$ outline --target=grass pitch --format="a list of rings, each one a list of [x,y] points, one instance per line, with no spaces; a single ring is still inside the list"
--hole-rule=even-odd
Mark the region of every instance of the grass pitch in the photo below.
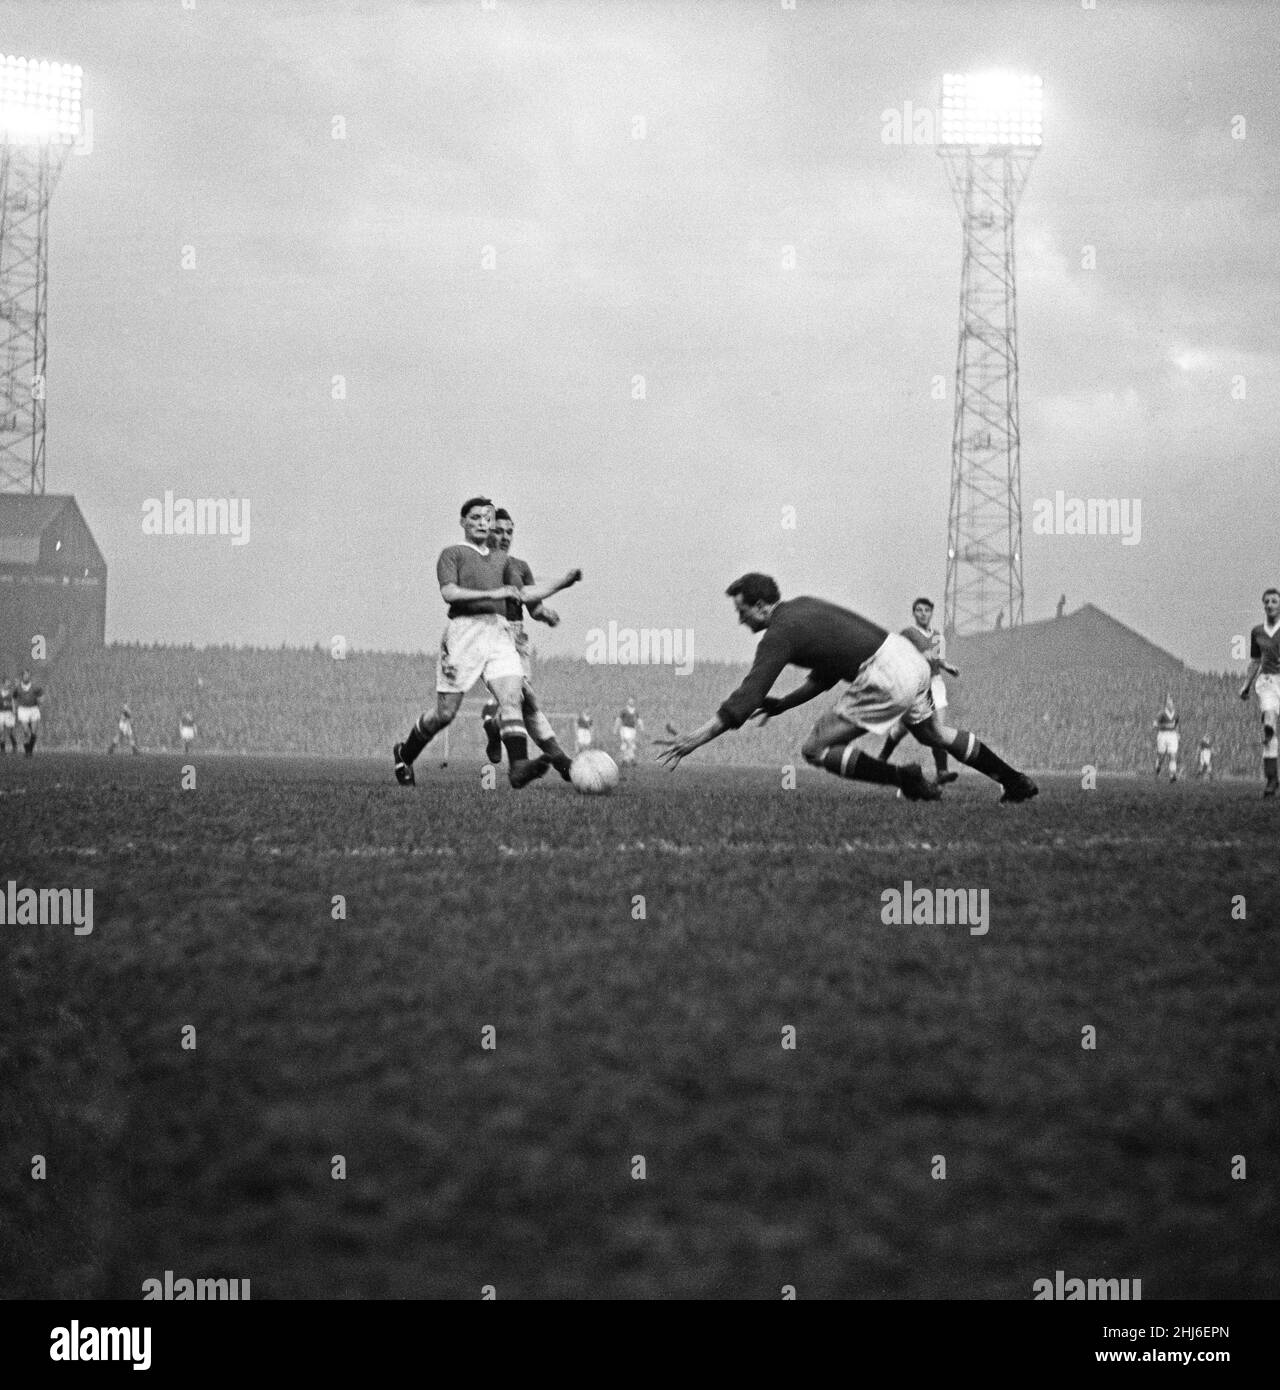
[[[0,1195],[10,1215],[0,1254],[0,1294],[137,1298],[151,1276],[249,1278],[253,1298],[418,1297],[663,1297],[882,1297],[1029,1298],[1038,1277],[1141,1278],[1144,1298],[1273,1297],[1278,1289],[1276,844],[1280,811],[1253,787],[1043,778],[1038,802],[1002,808],[991,784],[967,774],[940,805],[917,805],[801,770],[791,791],[777,769],[643,768],[610,798],[583,798],[554,778],[519,792],[483,789],[476,765],[440,769],[427,752],[416,790],[395,786],[387,763],[195,758],[196,788],[181,789],[183,758],[48,755],[0,761],[1,885],[93,888],[93,934],[53,925],[0,927],[0,1092],[4,1097]],[[903,886],[989,889],[990,928],[883,924],[881,894]]]

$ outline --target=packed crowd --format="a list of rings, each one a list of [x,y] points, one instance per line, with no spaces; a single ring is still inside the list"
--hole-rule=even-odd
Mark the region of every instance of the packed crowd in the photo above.
[[[434,702],[435,658],[428,655],[352,652],[337,660],[328,649],[270,649],[167,647],[116,644],[42,669],[43,705],[42,747],[107,750],[122,706],[129,705],[136,740],[144,751],[180,750],[179,717],[190,710],[197,725],[196,751],[383,757],[412,717]],[[1009,663],[950,682],[950,722],[974,728],[1002,753],[1026,767],[1078,771],[1091,764],[1100,772],[1151,772],[1155,763],[1154,720],[1168,693],[1181,716],[1181,767],[1192,776],[1200,736],[1212,738],[1216,774],[1258,776],[1260,745],[1256,705],[1238,700],[1240,674],[1208,675],[1189,671],[1021,668]],[[668,666],[621,666],[554,658],[536,664],[539,698],[568,747],[579,710],[594,716],[596,746],[615,747],[613,721],[626,699],[635,697],[643,720],[642,761],[669,724],[685,732],[706,720],[746,673],[746,665],[700,662],[685,676]],[[754,724],[709,745],[697,755],[702,762],[783,766],[797,763],[804,734],[822,707],[821,700],[759,728]],[[483,742],[478,719],[484,691],[477,686],[450,732],[449,757],[480,757]],[[929,763],[924,751],[907,742],[896,758]],[[785,691],[801,678],[793,671],[778,684]]]

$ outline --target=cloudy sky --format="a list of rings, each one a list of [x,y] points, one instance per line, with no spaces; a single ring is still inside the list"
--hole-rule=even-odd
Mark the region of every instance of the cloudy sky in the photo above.
[[[1258,620],[1260,589],[1280,576],[1275,530],[1278,452],[1280,9],[1271,3],[875,3],[762,0],[643,3],[281,4],[28,2],[0,5],[0,43],[8,51],[82,63],[94,148],[68,162],[51,211],[47,490],[76,493],[110,563],[109,639],[310,645],[340,633],[358,648],[433,648],[443,620],[433,567],[465,495],[485,491],[516,515],[518,549],[541,575],[578,563],[588,580],[557,604],[566,621],[542,650],[581,653],[587,629],[603,625],[693,627],[700,657],[745,657],[752,643],[721,596],[727,580],[752,567],[896,625],[919,590],[943,595],[961,235],[936,150],[885,143],[885,111],[936,106],[943,71],[1012,66],[1044,76],[1046,137],[1019,209],[1018,258],[1027,618],[1091,600],[1199,667],[1226,667],[1231,636]],[[1035,498],[1066,495],[1142,499],[1142,542],[1030,534]],[[251,499],[251,541],[143,535],[143,503],[164,494]]]

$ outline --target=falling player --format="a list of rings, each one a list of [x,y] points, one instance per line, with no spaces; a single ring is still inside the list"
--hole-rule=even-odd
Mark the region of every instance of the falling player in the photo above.
[[[187,709],[181,713],[179,723],[179,731],[184,753],[188,752],[197,735],[197,729],[194,716],[191,710]]]
[[[945,639],[942,633],[932,628],[933,602],[925,597],[919,597],[913,603],[913,623],[902,630],[901,635],[913,643],[929,662],[932,670],[931,692],[935,709],[940,713],[948,704],[946,688],[941,672],[945,671],[954,676],[960,675],[958,669],[946,661]],[[948,755],[945,748],[935,745],[932,750],[938,785],[944,785],[957,780],[959,774],[948,770]],[[889,732],[880,755],[882,760],[889,761],[898,745],[909,733],[905,723],[900,720]]]
[[[133,733],[130,710],[127,704],[122,706],[116,734],[107,750],[109,754],[114,754],[118,746],[127,741],[133,753],[137,754],[139,750]]]
[[[10,744],[13,752],[17,751],[15,704],[14,691],[12,682],[5,680],[0,686],[0,754],[8,752],[5,746],[6,741]]]
[[[575,743],[577,752],[583,751],[591,747],[593,739],[593,718],[588,711],[582,710],[577,717],[575,728]]]
[[[533,687],[529,637],[522,620],[526,605],[530,617],[551,627],[559,625],[559,615],[540,601],[525,603],[518,599],[510,599],[506,605],[506,614],[520,659],[523,673],[522,715],[525,728],[552,767],[568,782],[570,774],[570,760],[557,740],[553,726],[541,710]],[[527,562],[511,556],[510,549],[514,534],[514,524],[509,512],[501,508],[495,512],[493,545],[508,557],[507,580],[522,587],[534,585],[533,573]],[[499,762],[502,747],[495,720],[488,730],[488,757],[491,762]]]
[[[1198,750],[1198,758],[1196,776],[1198,780],[1214,780],[1214,776],[1212,764],[1212,742],[1210,736],[1206,734],[1200,740]]]
[[[1165,704],[1153,724],[1156,731],[1156,758],[1155,777],[1160,776],[1164,760],[1168,758],[1169,776],[1170,783],[1178,780],[1177,758],[1179,746],[1179,718],[1175,710],[1172,695],[1167,695]]]
[[[643,720],[638,716],[635,699],[630,697],[615,719],[614,732],[618,738],[620,754],[619,759],[620,767],[635,766],[638,736],[643,732]]]
[[[17,721],[23,732],[23,750],[26,757],[33,756],[38,736],[41,714],[39,703],[44,688],[32,685],[30,671],[24,670],[19,683],[14,693]]]
[[[728,587],[740,621],[754,632],[763,632],[752,667],[742,683],[699,730],[667,742],[660,758],[673,768],[689,753],[760,712],[764,721],[819,696],[840,681],[850,682],[835,704],[814,726],[801,749],[807,762],[841,777],[898,787],[911,800],[937,800],[942,790],[926,780],[918,764],[899,767],[855,750],[853,741],[866,733],[883,735],[901,717],[914,738],[929,747],[941,746],[1003,787],[1002,802],[1022,802],[1038,794],[1036,784],[969,733],[943,725],[933,706],[931,692],[932,668],[918,649],[899,634],[893,634],[857,614],[820,599],[804,597],[783,601],[775,581],[767,575],[749,572]],[[768,692],[788,664],[809,670],[808,678],[787,696],[774,699]]]
[[[1251,630],[1251,662],[1239,697],[1247,702],[1251,688],[1257,694],[1263,727],[1263,763],[1265,779],[1264,798],[1276,797],[1280,784],[1277,778],[1277,721],[1280,716],[1280,590],[1272,587],[1263,592],[1264,621]]]
[[[437,703],[434,712],[421,714],[403,741],[393,746],[394,776],[403,785],[414,784],[413,762],[433,737],[455,719],[466,692],[482,677],[499,702],[500,737],[508,752],[510,784],[517,788],[542,775],[549,765],[542,759],[529,759],[521,709],[524,679],[521,663],[505,613],[508,598],[535,603],[579,581],[582,571],[573,569],[561,580],[524,590],[506,580],[507,554],[489,545],[495,510],[489,498],[473,497],[463,504],[460,516],[464,542],[444,548],[437,562],[437,579],[448,610],[448,622],[441,641],[437,672]]]

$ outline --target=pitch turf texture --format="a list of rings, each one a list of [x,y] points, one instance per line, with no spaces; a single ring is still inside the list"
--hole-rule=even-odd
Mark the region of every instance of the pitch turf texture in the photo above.
[[[6,925],[2,931],[3,1240],[0,1291],[9,1296],[137,1297],[151,1276],[249,1278],[253,1297],[481,1297],[718,1297],[932,1297],[1028,1299],[1038,1277],[1141,1278],[1144,1299],[1272,1296],[1278,1291],[1276,846],[1280,809],[1254,786],[1044,779],[1037,803],[1001,808],[992,785],[967,774],[940,805],[915,805],[802,770],[790,791],[776,770],[645,768],[610,798],[582,798],[556,779],[522,791],[482,790],[478,767],[423,763],[417,789],[396,787],[387,764],[196,758],[197,788],[181,790],[181,759],[39,755],[0,763],[4,884],[94,888],[94,930]],[[883,924],[881,893],[909,879],[917,886],[989,889],[990,928]],[[32,1155],[45,1155],[47,1178],[32,1180]]]

